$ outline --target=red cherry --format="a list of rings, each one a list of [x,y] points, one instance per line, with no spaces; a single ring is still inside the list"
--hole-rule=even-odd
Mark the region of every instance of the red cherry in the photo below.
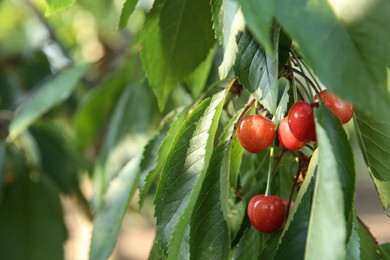
[[[291,132],[288,122],[288,117],[284,117],[286,118],[283,118],[279,125],[278,130],[278,138],[281,144],[286,148],[290,150],[298,150],[304,146],[306,142],[298,140]]]
[[[258,153],[267,149],[272,143],[274,139],[275,135],[275,127],[274,123],[270,120],[262,116],[258,115],[251,115],[243,118],[239,123],[237,131],[238,138],[242,146],[249,152],[254,153]]]
[[[252,225],[258,230],[264,233],[271,233],[276,231],[283,227],[285,222],[286,214],[286,205],[279,197],[275,196],[255,195],[257,196],[252,197],[248,205],[248,216]]]
[[[350,102],[343,100],[336,95],[329,92],[326,90],[322,90],[324,91],[319,92],[320,97],[324,103],[334,114],[334,115],[338,117],[343,124],[347,123],[352,118],[354,110],[353,106]],[[318,102],[318,95],[315,95],[314,100],[314,102]]]
[[[299,101],[292,106],[289,112],[288,117],[288,122],[291,132],[298,140],[306,142],[309,141],[316,141],[315,125],[314,120],[313,110],[310,104],[303,101]]]

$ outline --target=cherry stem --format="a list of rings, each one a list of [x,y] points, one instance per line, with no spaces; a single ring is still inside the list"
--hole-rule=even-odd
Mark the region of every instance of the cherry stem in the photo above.
[[[287,210],[286,219],[287,219],[289,214],[292,200],[293,195],[296,188],[300,173],[300,168],[299,166],[294,180],[293,186],[290,192],[289,198],[287,206]]]
[[[283,149],[277,159],[272,171],[272,176],[274,176],[276,172],[276,170],[281,161],[282,158],[285,153],[285,151],[287,150]]]
[[[301,59],[303,60],[300,60],[301,64],[303,65],[310,75],[311,77],[314,81],[315,82],[318,89],[321,90],[320,84],[319,83],[311,70],[307,64],[305,60]],[[292,49],[291,48],[292,54],[296,56],[296,54],[294,50]],[[297,56],[296,59],[299,59]]]
[[[305,92],[306,96],[310,99],[311,97],[310,93],[308,91],[305,87],[303,83],[297,78],[294,79],[302,86],[302,88]]]
[[[312,80],[303,73],[300,71],[296,69],[289,66],[285,66],[285,68],[303,77],[304,78],[308,81],[310,86],[314,89],[316,93],[320,92],[320,89],[314,84]]]
[[[270,158],[268,170],[267,180],[267,184],[265,194],[265,196],[269,196],[271,193],[271,183],[272,179],[273,161],[274,147],[271,147],[270,150]]]

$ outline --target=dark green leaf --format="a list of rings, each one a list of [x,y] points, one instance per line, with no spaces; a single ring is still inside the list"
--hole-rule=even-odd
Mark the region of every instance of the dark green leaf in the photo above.
[[[390,216],[390,149],[389,151],[390,143],[390,122],[383,120],[378,120],[366,115],[363,111],[357,110],[355,114],[355,126],[359,141],[360,147],[369,171],[378,192],[384,209]]]
[[[386,244],[381,244],[379,248],[381,253],[381,256],[384,258],[382,259],[389,260],[390,258],[390,243],[384,243]]]
[[[224,19],[224,12],[222,8],[223,4],[223,0],[211,0],[211,9],[213,26],[215,37],[219,42],[222,46],[223,42],[223,39],[224,35],[223,31]]]
[[[390,2],[381,0],[363,1],[350,1],[302,0],[297,1],[279,0],[276,3],[276,16],[286,31],[297,43],[301,51],[321,80],[330,91],[345,99],[350,100],[358,107],[365,110],[369,114],[377,117],[390,119],[388,111],[390,107],[390,99],[386,84],[386,60],[383,53],[389,53],[389,35],[381,32],[390,32]]]
[[[273,122],[276,124],[274,125],[278,125],[281,120],[285,117],[287,111],[289,100],[289,95],[288,93],[290,88],[289,83],[288,81],[282,78],[278,81],[279,87],[280,88],[284,89],[283,92],[282,97],[281,97],[276,109],[276,111],[274,115]]]
[[[346,135],[339,120],[338,120],[325,106],[321,105],[315,112],[316,118],[316,130],[319,149],[319,169],[316,177],[316,181],[312,205],[306,245],[305,257],[309,258],[342,259],[345,257],[345,248],[352,230],[352,207],[354,198],[355,184],[355,175],[352,151]]]
[[[128,162],[132,158],[142,153],[143,148],[157,124],[160,117],[153,94],[147,85],[129,85],[122,94],[116,107],[108,128],[99,156],[94,172],[95,193],[93,199],[95,209],[99,208],[104,193],[108,186],[111,179],[115,177],[118,173]],[[142,104],[142,109],[140,109],[139,104]]]
[[[255,37],[259,43],[261,43],[263,47],[269,55],[273,52],[273,46],[271,40],[271,30],[273,17],[274,15],[275,1],[271,0],[260,1],[252,0],[239,0],[247,25],[252,33]]]
[[[241,35],[238,41],[238,49],[239,49],[234,67],[235,72],[241,84],[274,115],[276,111],[276,106],[278,89],[278,70],[277,63],[272,56],[266,54],[264,49],[259,46],[256,41],[248,31],[244,31]]]
[[[93,228],[90,251],[89,255],[89,259],[94,260],[100,259],[102,260],[107,259],[111,254],[116,242],[124,215],[125,215],[129,202],[134,193],[137,188],[139,175],[138,170],[140,159],[139,157],[135,157],[128,162],[121,170],[118,174],[110,183],[107,190],[104,195],[101,207],[99,209],[95,214],[95,217],[93,223]]]
[[[48,16],[68,8],[76,2],[76,0],[45,0],[47,9],[46,7],[45,15]]]
[[[141,173],[140,178],[140,196],[139,203],[142,207],[142,205],[147,194],[150,188],[157,177],[161,172],[164,166],[167,159],[168,153],[171,146],[174,138],[186,117],[189,109],[189,107],[187,107],[174,117],[174,121],[172,124],[168,124],[161,129],[159,134],[155,138],[151,140],[145,148],[140,168]]]
[[[179,253],[181,242],[183,238],[185,229],[190,221],[190,217],[198,195],[208,166],[212,151],[214,139],[223,105],[227,93],[225,90],[214,95],[212,99],[206,99],[196,107],[182,125],[173,142],[168,154],[166,162],[163,169],[155,200],[156,208],[155,213],[157,220],[157,235],[164,252],[168,253],[168,258],[176,259]]]
[[[4,142],[0,140],[0,206],[3,195],[4,183],[4,179],[6,172],[6,147]]]
[[[5,196],[0,208],[0,247],[0,259],[5,259],[22,260],[29,259],[33,260],[52,259],[64,259],[64,254],[63,245],[66,239],[67,234],[63,219],[63,214],[60,201],[58,194],[42,182],[42,178],[40,181],[29,179],[27,173],[23,173],[16,176],[15,182],[7,187],[5,192]]]
[[[40,88],[20,107],[10,125],[10,133],[8,138],[11,140],[18,136],[22,132],[26,129],[35,121],[45,113],[58,104],[67,99],[74,89],[77,83],[87,70],[88,66],[84,64],[85,65],[80,65],[66,69],[56,77],[45,84]]]
[[[310,162],[309,168],[307,174],[294,203],[294,207],[290,211],[289,216],[280,239],[278,247],[274,259],[304,259],[304,255],[305,251],[307,234],[309,224],[310,212],[315,180],[314,176],[316,175],[318,159],[318,152],[314,152]]]
[[[234,260],[239,260],[243,259],[248,260],[257,260],[263,248],[265,239],[263,234],[251,226],[250,228],[246,230],[239,243],[238,242],[238,247],[233,257]]]
[[[290,55],[290,49],[292,44],[292,40],[286,33],[282,28],[280,31],[278,49],[278,65],[279,75],[287,63],[289,59]]]
[[[228,259],[230,248],[230,236],[227,224],[224,218],[220,197],[220,183],[222,163],[227,146],[226,142],[214,150],[211,158],[209,167],[202,185],[202,187],[195,205],[191,221],[190,241],[191,259]]]
[[[118,27],[118,28],[122,29],[125,28],[128,22],[128,20],[130,16],[134,10],[138,1],[139,0],[125,0],[125,1],[122,8],[119,22]]]
[[[145,25],[141,33],[141,43],[143,47],[141,52],[141,56],[146,74],[156,96],[157,96],[160,109],[161,111],[164,107],[169,94],[174,85],[192,72],[207,56],[211,48],[214,44],[214,38],[212,30],[210,6],[208,0],[191,0],[185,1],[173,0],[169,1],[157,0],[152,9],[146,18]]]
[[[356,215],[354,215],[353,223],[353,227],[351,235],[349,239],[349,242],[346,249],[346,259],[355,260],[359,260],[360,258],[360,238],[357,229],[357,224]]]

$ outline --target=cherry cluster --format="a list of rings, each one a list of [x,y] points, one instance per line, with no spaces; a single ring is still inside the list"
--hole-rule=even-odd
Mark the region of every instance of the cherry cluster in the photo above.
[[[278,139],[281,145],[288,150],[295,151],[300,149],[310,142],[317,142],[313,108],[317,107],[321,104],[320,99],[324,105],[328,107],[333,113],[344,124],[348,122],[353,116],[353,105],[349,102],[342,99],[326,90],[322,90],[314,98],[314,102],[310,104],[304,101],[299,101],[292,105],[287,116],[281,120],[278,129]],[[288,200],[281,199],[280,197],[261,194],[252,197],[248,205],[248,216],[251,223],[256,229],[264,233],[271,233],[283,228],[286,219]],[[276,133],[276,125],[269,119],[260,115],[256,114],[243,117],[238,123],[237,134],[239,140],[242,146],[249,152],[254,153],[258,153],[266,150],[273,144]]]

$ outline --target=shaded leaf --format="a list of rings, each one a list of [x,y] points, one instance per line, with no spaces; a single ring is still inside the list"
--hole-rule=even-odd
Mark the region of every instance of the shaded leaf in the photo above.
[[[35,121],[45,113],[58,104],[67,99],[74,89],[77,83],[87,70],[88,66],[84,64],[85,65],[80,65],[66,69],[54,78],[46,83],[41,87],[20,107],[11,123],[9,131],[10,133],[8,139],[12,140],[31,125]]]
[[[168,154],[167,158],[157,190],[155,201],[156,208],[155,213],[157,220],[157,233],[159,241],[164,252],[168,253],[168,258],[176,259],[179,253],[181,242],[183,238],[185,229],[190,220],[191,213],[196,201],[198,195],[210,160],[214,139],[223,105],[227,92],[224,90],[214,95],[212,99],[207,99],[202,102],[195,108],[184,122],[174,139]]]
[[[66,239],[67,234],[63,218],[63,214],[60,201],[58,194],[43,182],[29,179],[28,174],[24,172],[17,175],[15,181],[12,185],[8,185],[4,195],[5,196],[0,208],[0,247],[0,258],[20,260],[27,259],[35,260],[48,259],[63,259],[64,255],[63,245]]]
[[[307,174],[294,203],[294,207],[290,211],[289,216],[286,223],[278,245],[274,259],[304,259],[304,255],[305,251],[307,234],[309,224],[310,212],[315,181],[315,177],[317,169],[318,157],[318,150],[316,150],[312,156]]]
[[[386,244],[381,244],[379,248],[381,253],[381,255],[385,260],[389,260],[390,258],[390,243],[384,243]]]
[[[233,259],[235,260],[239,260],[243,259],[248,260],[257,260],[263,248],[264,242],[265,239],[263,234],[257,230],[252,226],[250,228],[246,230],[244,234],[240,240],[238,244],[237,249],[234,254]]]
[[[379,0],[367,1],[353,1],[299,0],[301,1],[278,0],[276,4],[276,16],[286,31],[297,43],[302,53],[318,76],[321,82],[325,84],[330,91],[347,100],[351,101],[358,107],[365,110],[369,114],[377,117],[390,119],[388,111],[390,107],[390,99],[386,84],[386,61],[382,53],[389,53],[389,34],[379,33],[389,31],[390,21],[390,6],[388,2]]]
[[[95,213],[95,217],[93,223],[93,227],[90,252],[89,253],[89,259],[95,260],[98,259],[107,259],[111,254],[117,240],[122,221],[131,198],[134,194],[137,188],[139,175],[138,172],[140,157],[135,157],[128,162],[121,170],[118,174],[110,183],[107,190],[104,195],[101,207]]]
[[[379,252],[379,248],[377,243],[370,232],[368,230],[360,220],[359,221],[355,219],[354,222],[355,227],[356,225],[356,229],[360,239],[360,259],[364,260],[379,259],[380,259]]]
[[[134,10],[138,1],[139,0],[123,0],[125,1],[123,4],[120,16],[120,19],[118,24],[118,28],[123,29],[126,27],[130,16]]]
[[[193,71],[207,56],[211,48],[214,44],[214,38],[212,30],[211,17],[209,1],[203,0],[195,0],[183,1],[175,0],[169,1],[157,0],[152,9],[147,16],[145,24],[140,36],[142,45],[141,56],[146,74],[154,92],[158,100],[160,110],[163,110],[167,99],[172,89],[177,82],[183,79]]]
[[[355,115],[355,126],[361,150],[366,163],[368,167],[368,170],[373,180],[384,208],[388,215],[390,215],[390,161],[387,159],[390,158],[390,122],[383,120],[378,120],[366,115],[365,113],[357,109]]]
[[[350,237],[349,242],[346,249],[346,259],[357,260],[361,259],[360,256],[360,238],[357,229],[358,229],[357,224],[356,215],[354,215],[353,223],[353,227],[352,232]]]
[[[238,52],[236,62],[234,66],[234,70],[240,82],[244,87],[250,93],[274,115],[276,111],[276,107],[278,88],[278,72],[277,61],[271,56],[266,54],[263,48],[259,46],[257,42],[248,31],[244,31],[241,35],[238,41]]]
[[[76,2],[76,0],[45,0],[47,8],[46,7],[45,15],[48,16],[64,10],[67,8],[68,8]]]
[[[271,0],[260,1],[252,0],[239,0],[245,19],[246,23],[250,30],[253,35],[266,51],[269,55],[274,51],[273,46],[271,40],[271,31],[273,16],[274,15],[275,1]]]
[[[0,206],[3,197],[4,183],[4,179],[6,172],[6,147],[4,142],[0,140]]]

